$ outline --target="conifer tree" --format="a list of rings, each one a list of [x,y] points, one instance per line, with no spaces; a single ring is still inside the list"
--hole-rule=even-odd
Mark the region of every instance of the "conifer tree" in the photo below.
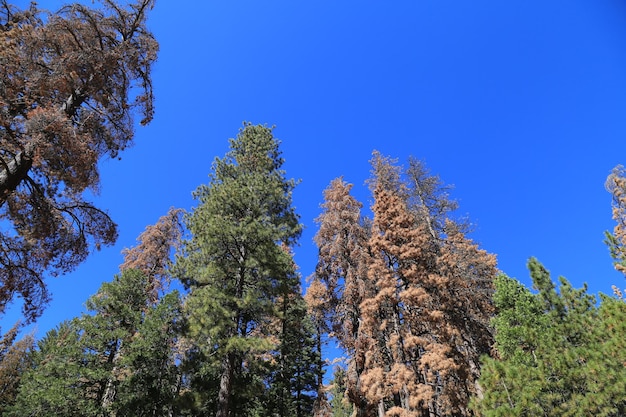
[[[114,278],[113,282],[103,284],[99,291],[87,301],[87,307],[94,313],[63,323],[46,334],[33,356],[33,365],[23,376],[16,402],[10,409],[7,416],[46,416],[55,415],[108,416],[129,416],[166,415],[172,411],[175,401],[178,373],[172,354],[180,319],[180,304],[178,294],[174,292],[163,298],[158,305],[145,308],[149,301],[146,289],[148,278],[138,270],[128,270]]]
[[[169,270],[171,266],[171,252],[178,250],[183,232],[183,226],[181,222],[182,209],[171,208],[164,216],[160,217],[154,225],[149,225],[137,238],[138,244],[131,248],[127,248],[122,251],[125,260],[120,266],[120,271],[135,269],[144,273],[148,278],[148,286],[147,290],[151,303],[156,303],[159,298],[160,293],[166,289],[171,278]]]
[[[346,373],[344,368],[338,365],[334,370],[333,378],[330,383],[331,391],[332,417],[351,417],[353,414],[353,405],[348,400],[346,396],[347,387],[346,384]]]
[[[151,71],[159,46],[146,26],[147,13],[154,6],[154,0],[139,0],[123,5],[113,0],[101,0],[99,8],[77,3],[65,6],[55,13],[43,12],[34,1],[27,10],[21,10],[5,0],[0,0],[0,218],[5,226],[0,235],[0,315],[15,296],[21,296],[26,323],[40,315],[49,297],[44,278],[45,274],[58,275],[72,270],[83,261],[92,249],[115,243],[117,236],[116,225],[105,211],[88,201],[88,194],[98,192],[100,184],[98,168],[101,159],[118,157],[122,151],[132,144],[135,126],[133,117],[138,109],[142,116],[141,124],[147,124],[154,117]]]
[[[53,415],[66,416],[95,416],[99,407],[95,398],[97,385],[93,381],[92,372],[84,367],[86,363],[82,346],[79,342],[80,336],[80,330],[74,321],[68,321],[60,324],[54,329],[49,331],[42,340],[38,342],[37,350],[33,353],[32,360],[33,366],[22,377],[16,401],[3,415],[13,417],[20,417],[33,416],[41,417]]]
[[[533,257],[528,264],[536,294],[511,278],[500,276],[496,283],[495,301],[498,313],[494,322],[496,329],[496,348],[500,358],[485,358],[480,381],[484,389],[484,397],[473,399],[473,408],[479,415],[490,416],[622,416],[626,411],[626,401],[624,397],[626,390],[626,326],[626,304],[615,298],[603,296],[600,307],[596,307],[596,298],[586,293],[586,286],[575,290],[566,279],[561,277],[558,289],[551,280],[548,271]]]
[[[317,347],[317,339],[313,325],[308,315],[306,304],[300,292],[300,285],[296,282],[295,288],[291,289],[278,301],[280,306],[280,315],[277,322],[280,326],[276,333],[279,339],[272,372],[268,382],[269,389],[267,406],[264,411],[267,416],[278,416],[309,417],[313,415],[314,404],[319,394],[317,388],[318,365],[321,360]]]
[[[291,195],[295,182],[286,178],[278,142],[269,127],[246,123],[235,139],[230,139],[230,150],[225,157],[214,161],[209,184],[200,186],[193,195],[200,203],[187,218],[187,227],[192,237],[184,243],[183,250],[176,263],[176,274],[190,292],[186,302],[190,336],[200,351],[200,357],[216,359],[219,363],[204,363],[205,371],[198,371],[199,375],[217,370],[218,385],[216,395],[206,395],[205,413],[215,413],[216,417],[243,416],[255,406],[245,392],[263,393],[263,362],[276,347],[276,339],[271,330],[273,319],[278,315],[276,301],[283,295],[282,290],[294,274],[292,257],[282,248],[292,246],[301,233],[301,226],[292,205]],[[217,399],[213,409],[207,409],[212,396]]]
[[[31,361],[31,352],[34,346],[34,338],[32,334],[27,335],[18,340],[18,332],[20,328],[20,324],[16,323],[11,329],[0,338],[0,414],[2,416],[7,407],[14,403],[21,378],[23,373],[29,368]]]
[[[489,352],[491,337],[489,318],[492,312],[491,298],[496,259],[466,237],[464,224],[451,220],[447,213],[456,207],[437,177],[430,176],[422,163],[412,159],[406,171],[394,161],[375,152],[372,161],[373,175],[369,182],[374,197],[372,222],[360,220],[360,205],[347,197],[349,189],[337,181],[328,190],[317,240],[320,253],[315,279],[318,287],[326,290],[337,336],[351,357],[348,361],[347,392],[358,416],[458,416],[469,415],[468,404],[471,395],[478,393],[479,357]]]
[[[363,324],[378,346],[369,357],[363,379],[372,401],[379,401],[379,415],[467,415],[470,395],[478,393],[479,357],[489,352],[492,281],[495,276],[495,257],[482,250],[462,233],[463,225],[451,220],[446,212],[455,207],[437,178],[430,176],[422,164],[414,159],[406,172],[393,161],[375,152],[372,160],[373,176],[370,182],[374,192],[373,225],[370,241],[371,257],[367,275],[376,289],[376,295],[362,302]]]
[[[346,395],[354,406],[357,417],[364,417],[370,414],[372,405],[368,403],[361,386],[361,375],[364,369],[365,355],[370,347],[370,340],[364,337],[361,327],[361,304],[373,291],[367,280],[368,243],[369,225],[361,214],[362,205],[350,193],[352,186],[339,178],[332,181],[324,193],[323,211],[317,219],[319,227],[314,239],[318,247],[318,260],[315,272],[307,292],[307,299],[319,331],[330,330],[348,354],[348,365],[346,373]]]
[[[612,210],[612,218],[616,223],[612,233],[605,231],[606,241],[611,255],[614,260],[615,269],[626,275],[626,171],[623,166],[619,165],[612,170],[605,183],[605,187],[611,194],[613,199]],[[617,286],[613,286],[613,291],[619,298],[623,298],[623,293]]]

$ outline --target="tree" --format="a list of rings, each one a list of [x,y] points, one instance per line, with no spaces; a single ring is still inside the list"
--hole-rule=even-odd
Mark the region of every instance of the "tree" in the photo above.
[[[179,408],[178,403],[178,397],[181,380],[180,371],[176,363],[177,343],[184,324],[181,301],[178,292],[171,292],[162,297],[154,307],[150,308],[139,326],[131,342],[120,361],[121,372],[127,374],[121,379],[115,404],[116,415],[121,417],[162,416],[172,415],[173,411]]]
[[[80,331],[75,322],[71,321],[62,323],[48,332],[43,339],[38,342],[38,348],[34,353],[32,359],[33,366],[23,376],[21,380],[18,394],[14,405],[2,415],[13,417],[38,416],[42,417],[51,415],[68,416],[78,415],[85,416],[96,416],[97,405],[93,399],[93,392],[90,388],[93,380],[79,377],[85,374],[83,351],[79,342],[80,338]]]
[[[176,262],[176,274],[190,292],[186,302],[190,336],[202,352],[202,357],[218,359],[219,365],[204,363],[205,368],[217,370],[217,392],[205,398],[217,398],[214,409],[204,411],[215,413],[219,417],[245,414],[255,406],[246,394],[249,390],[263,391],[264,360],[269,360],[277,340],[270,330],[273,319],[278,316],[276,302],[294,273],[291,255],[283,248],[292,246],[301,233],[301,226],[292,205],[291,193],[295,185],[295,181],[286,179],[278,141],[274,138],[272,128],[246,123],[235,139],[230,139],[230,150],[225,157],[214,161],[209,184],[200,186],[194,194],[200,203],[186,219],[187,227],[191,234]]]
[[[0,415],[2,415],[7,408],[14,403],[22,374],[29,368],[31,360],[30,354],[34,346],[34,337],[30,334],[25,336],[21,339],[17,341],[18,331],[21,326],[17,323],[11,329],[0,338]]]
[[[561,276],[558,291],[548,272],[536,259],[532,258],[528,264],[536,293],[532,293],[520,283],[505,276],[500,276],[496,283],[495,301],[498,313],[494,321],[496,329],[496,348],[500,358],[485,358],[480,382],[484,389],[484,398],[474,399],[473,409],[483,416],[622,416],[626,411],[626,402],[623,395],[626,389],[626,336],[624,324],[626,319],[626,304],[615,298],[602,296],[601,306],[597,307],[595,297],[586,293],[586,286],[575,290],[566,279]]]
[[[375,151],[372,161],[373,218],[370,222],[360,219],[359,205],[349,199],[346,187],[339,182],[333,183],[327,194],[319,232],[316,238],[320,252],[316,276],[318,289],[326,287],[338,337],[349,354],[347,374],[347,393],[357,416],[469,416],[468,404],[470,396],[480,391],[476,381],[480,373],[480,356],[489,352],[491,339],[489,320],[492,310],[491,298],[495,272],[495,257],[482,250],[464,234],[465,225],[450,219],[448,212],[455,207],[437,177],[431,176],[421,162],[411,159],[407,170]]]
[[[292,284],[292,288],[287,287],[285,293],[278,301],[280,308],[280,314],[277,321],[278,327],[276,334],[279,339],[272,372],[268,381],[269,393],[269,401],[264,410],[264,415],[281,417],[282,416],[305,417],[313,416],[314,410],[320,415],[322,410],[315,410],[315,406],[322,408],[324,404],[314,404],[319,397],[318,384],[318,371],[321,360],[321,353],[318,349],[317,337],[313,324],[308,315],[307,306],[301,294],[299,282],[295,280]]]
[[[612,217],[616,224],[614,227],[613,233],[605,232],[606,242],[609,248],[611,256],[614,260],[615,269],[621,273],[626,274],[626,171],[623,166],[619,165],[612,170],[605,183],[605,187],[611,194],[613,198],[612,213]],[[623,298],[623,293],[617,286],[613,286],[613,291],[619,298]]]
[[[21,296],[26,323],[40,315],[49,297],[44,278],[45,272],[56,275],[70,271],[85,259],[92,247],[113,244],[117,237],[116,226],[107,213],[87,200],[87,192],[98,192],[99,184],[98,162],[107,157],[115,158],[133,142],[133,116],[138,109],[142,115],[141,124],[149,123],[153,115],[151,68],[156,58],[158,44],[146,27],[146,13],[154,6],[154,0],[137,0],[124,7],[113,0],[101,0],[102,7],[92,8],[79,4],[68,5],[53,14],[40,11],[33,2],[28,10],[20,10],[4,0],[0,0],[0,220],[9,225],[0,236],[0,314],[15,296]]]
[[[166,215],[159,218],[156,224],[147,226],[137,239],[138,244],[130,249],[126,248],[122,252],[125,261],[120,265],[120,271],[135,269],[144,273],[148,278],[148,286],[146,290],[149,294],[151,302],[155,303],[159,297],[159,292],[164,290],[169,283],[171,277],[169,271],[171,264],[171,252],[179,248],[183,230],[181,219],[183,213],[182,209],[171,208]]]
[[[346,395],[354,406],[358,417],[364,417],[370,413],[371,405],[367,403],[360,379],[364,369],[365,355],[369,348],[369,340],[362,334],[361,321],[361,302],[373,293],[373,288],[368,286],[367,273],[367,262],[369,255],[368,243],[369,225],[361,214],[362,205],[350,193],[352,186],[339,178],[332,181],[324,193],[323,211],[316,220],[320,227],[314,239],[318,247],[318,261],[307,292],[306,298],[320,336],[325,331],[331,331],[349,355],[346,377]]]
[[[331,404],[333,413],[332,414],[333,417],[351,417],[353,414],[353,407],[346,397],[346,392],[347,388],[346,383],[346,372],[341,366],[337,366],[334,370],[333,378],[330,383],[331,387]]]
[[[43,338],[33,356],[33,365],[23,376],[16,402],[9,412],[9,416],[79,415],[84,416],[133,416],[166,415],[175,407],[179,377],[173,354],[180,321],[180,299],[175,291],[162,298],[158,304],[147,307],[149,300],[146,290],[148,278],[138,270],[126,270],[109,283],[104,283],[97,293],[86,302],[87,308],[94,313],[63,323]]]

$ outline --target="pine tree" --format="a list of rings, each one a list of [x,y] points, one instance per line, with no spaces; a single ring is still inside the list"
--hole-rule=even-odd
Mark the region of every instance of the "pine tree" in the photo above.
[[[348,400],[346,396],[347,387],[346,384],[346,372],[344,368],[338,365],[334,370],[333,378],[330,383],[331,389],[331,395],[332,417],[351,417],[353,414],[353,405]]]
[[[148,278],[148,291],[150,300],[153,304],[158,301],[160,293],[166,289],[171,277],[169,270],[171,266],[171,252],[178,250],[183,232],[183,227],[181,223],[182,209],[171,208],[166,215],[160,217],[154,225],[149,225],[137,238],[138,244],[131,248],[125,248],[122,252],[125,261],[120,265],[120,271],[135,269],[144,273]]]
[[[101,0],[101,7],[89,7],[79,3],[62,7],[57,13],[45,13],[33,2],[28,10],[21,10],[4,0],[0,0],[0,218],[4,225],[1,235],[0,258],[0,315],[15,296],[21,296],[26,323],[40,315],[49,297],[44,278],[45,274],[58,275],[72,270],[85,259],[93,248],[113,244],[117,237],[117,227],[106,212],[87,200],[87,196],[98,191],[100,183],[98,163],[102,158],[116,157],[132,143],[135,125],[133,119],[137,109],[142,115],[141,124],[147,124],[153,117],[153,98],[151,80],[151,71],[159,46],[146,26],[147,13],[154,6],[154,0],[136,0],[122,6],[113,0]]]
[[[91,371],[85,368],[86,360],[80,340],[80,328],[74,320],[59,324],[55,329],[49,331],[43,339],[39,341],[37,350],[33,353],[32,360],[33,365],[22,377],[17,397],[14,405],[2,415],[13,417],[24,417],[28,416],[41,417],[53,415],[64,416],[99,416],[98,412],[99,406],[94,398],[96,394],[96,385],[93,380]]]
[[[295,288],[290,288],[278,301],[280,308],[280,314],[277,321],[279,328],[276,333],[279,339],[275,361],[268,383],[269,389],[269,401],[264,411],[266,416],[278,416],[309,417],[313,415],[314,406],[318,393],[317,367],[321,359],[317,346],[317,339],[312,322],[308,316],[307,307],[300,292],[300,287],[296,281]]]
[[[23,373],[30,367],[31,361],[31,352],[34,347],[34,338],[31,333],[17,340],[20,324],[16,323],[11,329],[0,338],[0,414],[1,416],[8,407],[14,403],[21,378]]]
[[[348,365],[346,373],[346,394],[355,408],[357,417],[363,417],[370,415],[372,407],[368,402],[361,386],[361,375],[364,369],[365,356],[370,347],[370,342],[361,331],[361,302],[373,294],[373,288],[368,284],[367,273],[369,223],[361,215],[362,204],[350,194],[352,184],[345,183],[341,177],[332,181],[324,193],[323,211],[316,220],[320,227],[314,239],[318,247],[318,262],[307,293],[307,299],[320,335],[324,331],[330,331],[348,353]]]
[[[612,170],[605,183],[605,187],[611,194],[613,199],[612,212],[612,218],[616,223],[612,233],[605,231],[606,241],[609,248],[611,256],[614,260],[615,269],[626,275],[626,171],[623,166],[619,165]],[[619,298],[623,298],[623,293],[617,286],[613,286],[613,291]]]
[[[558,289],[551,280],[548,271],[535,259],[530,259],[529,266],[534,288],[539,292],[535,294],[516,281],[501,275],[496,282],[495,303],[499,313],[494,321],[496,329],[496,347],[500,358],[485,358],[480,382],[485,391],[482,399],[474,398],[473,407],[478,414],[486,416],[622,416],[626,411],[626,366],[625,334],[626,304],[615,298],[603,296],[600,307],[596,307],[596,298],[586,293],[586,286],[575,290],[566,279],[561,277]]]
[[[491,298],[496,259],[466,237],[464,224],[450,220],[448,213],[455,207],[438,178],[431,176],[420,162],[412,159],[406,171],[394,161],[375,152],[372,161],[373,220],[369,222],[360,218],[360,204],[349,196],[349,187],[339,180],[328,188],[317,241],[320,253],[314,281],[316,292],[325,293],[335,333],[349,355],[347,375],[347,394],[358,416],[461,416],[470,414],[467,408],[470,396],[480,391],[476,381],[479,375],[479,356],[489,352],[491,337],[489,318],[492,312]]]
[[[255,374],[263,371],[262,362],[276,346],[276,337],[271,334],[270,325],[277,314],[275,301],[282,295],[281,291],[294,272],[291,256],[282,248],[292,246],[301,233],[301,226],[291,203],[291,194],[296,182],[285,178],[278,143],[270,128],[246,123],[236,138],[230,140],[230,150],[225,157],[214,161],[209,184],[200,186],[193,195],[200,203],[187,218],[187,227],[192,237],[184,243],[182,254],[177,258],[176,274],[190,291],[186,304],[190,336],[200,351],[200,357],[216,359],[220,364],[205,363],[206,371],[197,370],[198,374],[217,369],[218,392],[206,395],[205,412],[215,413],[219,417],[227,417],[233,414],[242,416],[255,407],[247,393],[251,390],[257,394],[263,391],[263,376]],[[206,409],[214,394],[217,399],[214,409]]]
[[[146,290],[148,278],[138,270],[127,270],[109,283],[104,283],[97,293],[86,302],[87,308],[94,313],[63,323],[49,333],[38,343],[38,349],[33,355],[33,365],[23,376],[16,402],[7,415],[12,416],[44,416],[55,415],[110,416],[167,414],[174,406],[178,376],[178,372],[172,354],[180,318],[179,295],[174,292],[163,298],[160,303],[147,308],[149,300]]]
[[[176,343],[182,330],[183,321],[181,300],[177,292],[171,292],[162,297],[156,305],[148,310],[133,337],[120,362],[120,371],[127,374],[120,380],[119,392],[115,401],[116,415],[120,417],[161,416],[171,415],[178,407],[178,393],[180,385],[180,372],[175,362]]]

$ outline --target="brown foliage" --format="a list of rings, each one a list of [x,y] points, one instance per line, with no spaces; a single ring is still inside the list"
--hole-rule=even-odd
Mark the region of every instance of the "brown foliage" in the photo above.
[[[145,26],[146,12],[153,6],[154,0],[136,0],[124,8],[112,0],[101,0],[103,7],[93,9],[79,4],[69,5],[52,14],[39,10],[34,2],[28,10],[19,10],[4,0],[0,0],[0,220],[10,226],[0,236],[0,314],[17,294],[24,300],[23,311],[28,322],[40,314],[49,297],[43,278],[45,271],[55,275],[68,272],[85,259],[91,247],[112,244],[117,238],[116,226],[105,212],[84,199],[84,191],[97,192],[99,187],[98,162],[105,157],[114,157],[131,144],[133,136],[133,115],[137,109],[143,114],[142,124],[148,123],[154,114],[150,71],[159,46]]]
[[[409,170],[403,171],[394,160],[374,152],[372,178],[369,182],[374,198],[372,223],[368,223],[359,216],[360,204],[349,196],[350,186],[336,179],[326,191],[316,242],[319,248],[319,260],[313,283],[315,292],[321,294],[317,300],[328,299],[330,319],[338,339],[350,355],[347,379],[347,391],[358,416],[401,416],[468,415],[467,407],[469,396],[477,392],[480,355],[488,353],[492,342],[489,320],[492,313],[491,297],[496,269],[495,257],[482,250],[464,235],[465,225],[448,219],[448,213],[456,207],[438,178],[431,176],[420,162],[411,159]]]
[[[166,288],[170,281],[168,270],[171,265],[171,252],[180,248],[183,229],[181,218],[183,213],[182,209],[171,208],[166,215],[160,217],[154,225],[149,225],[137,238],[138,244],[131,248],[125,248],[122,252],[125,261],[120,265],[120,271],[135,269],[142,271],[148,278],[148,286],[147,290],[150,295],[151,302],[157,302],[160,291]]]
[[[16,341],[20,325],[18,323],[0,338],[0,414],[2,414],[8,406],[12,405],[15,400],[22,374],[25,372],[29,365],[29,354],[34,346],[34,337],[30,334],[25,336],[21,339]]]
[[[316,220],[320,227],[314,239],[319,249],[317,266],[310,285],[311,299],[317,300],[313,305],[313,316],[324,323],[323,329],[330,329],[331,335],[335,336],[341,345],[350,355],[346,378],[347,397],[354,404],[357,416],[366,416],[370,407],[366,402],[365,396],[360,386],[360,378],[365,362],[365,355],[370,343],[364,338],[360,331],[361,321],[360,303],[372,292],[367,286],[366,271],[368,231],[369,227],[360,214],[362,204],[349,194],[353,184],[348,184],[339,178],[334,180],[324,192],[323,212]]]

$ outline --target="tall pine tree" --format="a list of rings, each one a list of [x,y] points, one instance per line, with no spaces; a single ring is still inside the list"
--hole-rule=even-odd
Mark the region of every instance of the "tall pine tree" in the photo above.
[[[471,395],[481,393],[478,384],[480,354],[489,353],[491,338],[489,319],[493,309],[491,304],[492,282],[496,272],[494,256],[487,253],[466,237],[464,224],[451,220],[447,213],[456,207],[437,177],[431,176],[419,161],[411,160],[407,170],[375,151],[372,163],[373,221],[363,220],[359,214],[360,204],[349,196],[349,187],[336,180],[325,194],[326,200],[316,241],[319,248],[319,259],[313,283],[317,292],[325,293],[333,329],[349,355],[346,381],[348,398],[354,404],[356,416],[469,416],[468,403]]]
[[[207,393],[204,413],[214,413],[218,417],[243,416],[256,407],[254,403],[258,394],[263,392],[266,368],[263,364],[276,348],[277,340],[272,331],[272,324],[279,313],[276,301],[285,296],[284,291],[294,273],[294,265],[290,255],[282,246],[292,247],[301,232],[301,225],[292,205],[292,191],[296,182],[285,177],[279,143],[274,137],[270,127],[246,123],[235,139],[230,139],[230,150],[224,158],[217,158],[214,162],[209,184],[200,186],[193,195],[200,203],[186,219],[191,238],[184,242],[183,250],[176,263],[176,274],[190,292],[186,302],[189,325],[189,334],[197,346],[201,357],[211,359],[202,365],[207,371],[198,371],[199,379],[216,378],[219,382],[215,392]],[[211,397],[218,400],[211,406]]]

